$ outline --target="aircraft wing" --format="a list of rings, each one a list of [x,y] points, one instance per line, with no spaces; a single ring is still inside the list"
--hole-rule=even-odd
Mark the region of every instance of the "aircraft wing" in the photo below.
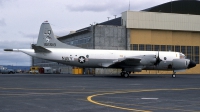
[[[117,60],[115,60],[112,64],[111,63],[109,67],[117,67],[115,66],[120,67],[129,67],[138,66],[145,65],[143,66],[150,65],[154,65],[155,61],[156,63],[156,59],[155,55],[142,55],[138,56],[134,56],[130,57],[120,58]]]
[[[139,57],[129,57],[117,59],[119,60],[114,63],[112,63],[114,64],[110,66],[126,67],[135,66],[136,66],[140,65],[141,59],[142,61],[141,57],[137,56]]]
[[[120,58],[116,60],[115,60],[112,62],[102,63],[102,66],[105,67],[120,67],[131,66],[135,66],[140,64],[141,58],[137,57],[129,57],[125,58]]]

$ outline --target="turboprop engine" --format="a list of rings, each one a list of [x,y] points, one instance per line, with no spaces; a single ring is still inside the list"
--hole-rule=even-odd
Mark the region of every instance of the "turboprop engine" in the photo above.
[[[196,63],[193,61],[189,59],[173,59],[172,64],[172,69],[176,70],[180,70],[192,68],[192,67],[196,66]]]

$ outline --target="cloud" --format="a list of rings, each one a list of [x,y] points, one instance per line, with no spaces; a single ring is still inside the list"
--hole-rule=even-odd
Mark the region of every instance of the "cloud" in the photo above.
[[[15,0],[0,0],[0,6],[3,6],[6,2],[13,1]]]
[[[0,0],[0,6],[2,6],[2,5],[5,0]]]
[[[32,40],[34,39],[30,38],[36,36],[33,34],[26,34],[21,33],[21,35],[23,34],[23,36],[19,38],[10,39],[0,40],[0,65],[15,65],[20,66],[18,65],[25,66],[23,65],[28,66],[30,66],[31,59],[30,56],[27,55],[23,53],[19,52],[6,52],[2,49],[21,49],[25,48],[29,49],[31,46]]]
[[[0,19],[0,26],[6,26],[6,23],[4,18]]]
[[[81,0],[83,1],[79,1],[79,3],[75,2],[72,2],[67,5],[66,4],[66,9],[70,11],[77,12],[83,12],[87,11],[92,12],[107,12],[111,14],[118,14],[122,12],[127,11],[129,8],[129,0],[116,0],[115,2],[111,1],[103,0],[102,1],[96,0],[91,1],[87,0]],[[158,1],[152,0],[154,1],[146,0],[142,0],[144,1],[138,0],[130,0],[130,10],[135,11],[137,11],[145,9],[161,4],[166,1],[167,3],[169,0]]]
[[[15,41],[4,40],[0,40],[0,49],[11,48],[19,49],[20,48],[30,48],[31,47],[31,43],[26,41],[15,40]]]
[[[23,66],[28,65],[26,66],[30,65],[31,58],[29,57],[31,56],[26,55],[26,54],[14,52],[6,52],[1,49],[0,50],[0,65],[15,65],[19,66],[19,65]]]
[[[99,1],[95,0],[91,1],[84,0],[86,1],[82,1],[77,4],[77,2],[75,3],[70,4],[66,5],[67,10],[75,12],[83,12],[87,11],[92,12],[107,12],[105,11],[112,13],[121,13],[121,11],[127,9],[128,4],[126,4],[122,1],[112,2],[114,1],[104,1],[106,0]]]
[[[34,33],[29,33],[27,34],[21,31],[18,31],[19,34],[22,35],[23,38],[37,38],[38,36],[38,34]]]

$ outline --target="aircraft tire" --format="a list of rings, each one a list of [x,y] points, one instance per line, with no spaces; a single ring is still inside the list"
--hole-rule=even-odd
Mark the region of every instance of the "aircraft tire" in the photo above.
[[[176,78],[176,74],[172,74],[172,78]]]
[[[128,78],[129,77],[129,73],[127,71],[124,75],[125,78]]]

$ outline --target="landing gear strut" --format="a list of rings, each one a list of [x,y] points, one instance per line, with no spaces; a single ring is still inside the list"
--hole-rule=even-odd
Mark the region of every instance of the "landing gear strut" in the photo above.
[[[121,76],[126,78],[129,77],[130,73],[130,72],[123,71],[119,74],[121,74]]]
[[[121,72],[120,74],[123,78],[124,76],[125,72]]]
[[[175,78],[176,76],[176,72],[173,71],[172,78]]]

